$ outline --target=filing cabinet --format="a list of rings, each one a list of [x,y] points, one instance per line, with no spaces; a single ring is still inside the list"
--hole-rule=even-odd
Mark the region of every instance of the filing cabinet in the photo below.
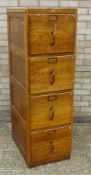
[[[60,8],[45,9],[47,8],[41,9],[38,8],[34,9],[9,9],[7,13],[8,15],[8,33],[10,73],[11,109],[12,133],[13,138],[25,159],[29,167],[37,165],[70,158],[71,154],[72,140],[73,111],[74,85],[75,72],[76,46],[76,35],[77,13],[77,9],[58,9]]]

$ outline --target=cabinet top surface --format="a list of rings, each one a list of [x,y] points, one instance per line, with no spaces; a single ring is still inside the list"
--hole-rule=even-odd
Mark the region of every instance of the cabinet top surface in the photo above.
[[[8,13],[15,13],[26,12],[30,14],[33,13],[33,14],[42,13],[40,14],[45,13],[50,13],[48,14],[53,13],[57,13],[62,14],[60,13],[65,13],[70,14],[68,13],[76,14],[77,13],[77,9],[73,8],[72,9],[70,8],[51,8],[53,7],[49,8],[40,8],[36,7],[38,8],[31,8],[17,9],[8,9]]]

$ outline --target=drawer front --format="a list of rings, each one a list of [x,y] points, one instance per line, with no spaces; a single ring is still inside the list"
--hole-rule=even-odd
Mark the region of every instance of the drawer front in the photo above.
[[[72,123],[73,115],[73,93],[71,92],[66,93],[54,94],[48,95],[36,96],[30,97],[31,103],[30,101],[31,107],[31,129],[36,129],[48,127],[60,125],[64,125],[67,124]]]
[[[30,92],[31,94],[36,93],[48,92],[62,90],[72,89],[74,85],[74,77],[75,61],[74,57],[70,56],[62,56],[58,57],[42,58],[33,58],[32,56],[30,63]]]
[[[42,14],[44,15],[37,14],[34,15],[30,15],[29,18],[29,43],[30,47],[29,49],[30,55],[33,54],[39,54],[56,53],[61,53],[70,52],[74,52],[75,48],[75,39],[76,21],[76,14],[56,14],[52,15]]]
[[[50,161],[59,159],[63,159],[69,157],[71,152],[71,127],[66,127],[64,128],[60,128],[52,130],[48,130],[36,132],[33,132],[31,135],[31,162],[34,163],[42,162],[48,160]]]

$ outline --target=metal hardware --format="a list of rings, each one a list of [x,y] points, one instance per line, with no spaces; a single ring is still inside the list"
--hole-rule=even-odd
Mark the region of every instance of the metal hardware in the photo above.
[[[51,153],[54,152],[54,146],[53,142],[50,142],[50,151]]]
[[[57,61],[57,58],[55,57],[51,58],[48,58],[48,62],[49,64],[54,63],[58,62]]]
[[[50,84],[53,85],[55,81],[55,73],[53,69],[51,72],[50,70]]]
[[[55,45],[55,32],[53,31],[51,31],[52,39],[50,43],[51,46]]]
[[[55,44],[55,42],[56,30],[57,23],[55,21],[55,23],[52,30],[51,31],[52,39],[50,43],[51,46],[54,46]]]
[[[48,101],[53,101],[57,99],[57,95],[50,95],[52,96],[48,96]]]
[[[56,29],[56,25],[58,20],[58,16],[56,15],[49,15],[48,17],[48,21],[50,21],[53,27],[51,31],[52,39],[50,43],[51,46],[54,46],[55,45],[55,41]]]
[[[49,15],[48,17],[48,21],[55,21],[53,22],[58,21],[58,16],[56,15]]]
[[[52,120],[54,119],[54,110],[53,105],[50,109],[50,114],[49,119]]]

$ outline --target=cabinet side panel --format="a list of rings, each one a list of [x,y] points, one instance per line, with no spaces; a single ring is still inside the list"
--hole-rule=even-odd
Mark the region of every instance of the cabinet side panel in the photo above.
[[[20,149],[24,156],[26,161],[28,162],[28,153],[29,149],[28,133],[28,125],[29,105],[28,78],[28,61],[27,42],[27,37],[26,33],[28,20],[27,10],[25,10],[21,12],[9,12],[8,10],[8,25],[9,43],[10,71],[10,78],[11,98],[11,110],[12,108],[13,112],[11,112],[12,123],[12,127],[13,137]]]
[[[21,14],[20,17],[15,16],[11,14],[10,13],[9,20],[9,40],[10,62],[10,72],[12,77],[16,80],[25,88],[26,88],[26,60],[25,47],[25,43],[24,26],[24,14]]]
[[[12,108],[11,112],[12,116],[12,133],[13,137],[16,142],[18,147],[19,147],[25,158],[26,158],[27,150],[27,142],[26,137],[27,139],[26,135],[27,135],[25,130],[23,126],[19,117],[18,116],[17,112]]]

